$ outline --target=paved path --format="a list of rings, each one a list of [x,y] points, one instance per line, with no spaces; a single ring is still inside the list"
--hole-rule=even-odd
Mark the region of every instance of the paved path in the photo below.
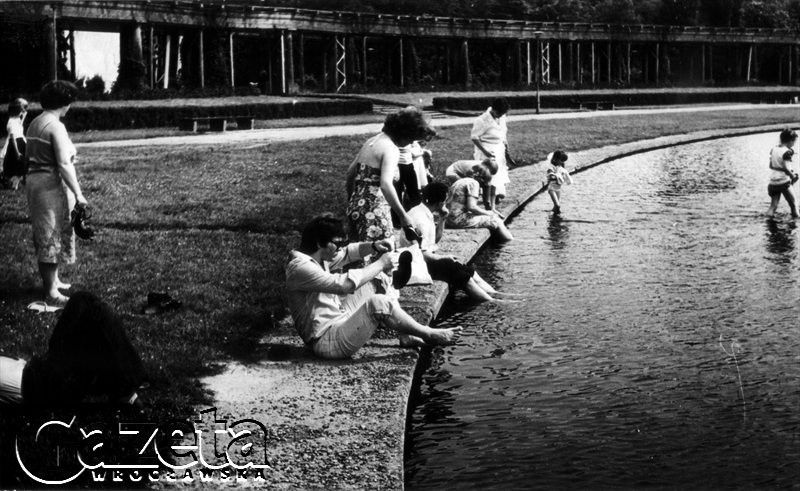
[[[268,129],[215,133],[193,134],[189,135],[97,142],[77,144],[79,148],[90,147],[114,147],[192,145],[215,145],[229,143],[243,143],[247,142],[258,143],[304,140],[336,136],[345,136],[378,133],[382,127],[382,123],[369,123],[347,125]],[[773,107],[786,107],[785,105],[755,104],[732,104],[701,106],[652,108],[648,109],[624,109],[609,111],[547,113],[538,115],[534,114],[509,115],[508,122],[535,120],[600,118],[629,115],[722,111],[731,111]],[[471,124],[472,117],[449,117],[434,120],[433,127],[446,127]]]

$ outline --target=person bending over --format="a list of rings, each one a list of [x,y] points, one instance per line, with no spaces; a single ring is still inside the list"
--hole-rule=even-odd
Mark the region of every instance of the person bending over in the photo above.
[[[441,182],[432,182],[422,192],[422,203],[408,211],[412,223],[421,233],[421,248],[428,271],[432,279],[448,283],[451,288],[464,290],[476,301],[492,301],[503,298],[516,297],[516,295],[502,293],[497,291],[482,278],[473,267],[457,261],[454,257],[435,254],[438,248],[437,244],[443,235],[443,226],[445,217],[448,213],[445,203],[448,195],[448,186]],[[400,233],[397,238],[398,247],[409,247],[413,244]],[[439,216],[439,225],[436,224],[435,215]]]
[[[470,177],[461,178],[451,185],[447,205],[449,213],[445,220],[448,228],[485,228],[489,229],[494,239],[501,242],[507,242],[514,238],[505,225],[502,218],[492,210],[481,208],[478,203],[481,193],[481,187],[488,184],[491,178],[489,174],[482,171],[481,173]]]
[[[317,356],[330,359],[347,358],[356,353],[372,336],[378,326],[383,325],[397,331],[402,347],[453,344],[462,328],[436,329],[418,323],[400,307],[397,301],[375,291],[373,279],[381,272],[391,272],[398,264],[398,253],[392,251],[392,241],[388,239],[346,244],[344,222],[330,215],[323,215],[314,218],[303,230],[300,247],[292,252],[285,270],[288,302],[295,327],[303,340]],[[351,269],[346,272],[333,272],[350,263],[358,261],[374,253],[382,254],[363,269]]]

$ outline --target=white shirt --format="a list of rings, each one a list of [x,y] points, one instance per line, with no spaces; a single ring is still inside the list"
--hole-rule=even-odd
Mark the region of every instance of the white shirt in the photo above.
[[[420,204],[407,211],[411,223],[421,234],[422,239],[421,250],[431,252],[435,252],[438,248],[436,241],[436,228],[434,216],[425,204]],[[401,231],[397,237],[398,248],[410,247],[412,243],[406,239],[405,234]]]
[[[791,181],[791,177],[781,170],[775,170],[779,168],[785,168],[789,169],[792,162],[792,160],[784,160],[784,155],[790,148],[783,146],[775,146],[770,152],[770,170],[771,168],[770,181],[770,185],[781,185]]]

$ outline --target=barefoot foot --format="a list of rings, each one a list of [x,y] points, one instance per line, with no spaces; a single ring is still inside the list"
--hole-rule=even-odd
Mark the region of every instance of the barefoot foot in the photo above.
[[[504,299],[508,298],[509,299],[520,299],[525,298],[525,295],[521,294],[495,291],[489,294],[495,298]]]
[[[402,334],[398,336],[400,348],[410,348],[423,347],[430,346],[421,338],[416,336],[410,335]]]
[[[432,328],[427,340],[434,345],[447,345],[455,343],[462,331],[462,327],[458,326],[458,327],[443,329],[436,329]]]
[[[73,286],[69,283],[64,283],[59,280],[57,280],[54,285],[56,289],[61,290],[66,290],[71,288]]]
[[[63,295],[56,291],[55,293],[52,293],[45,296],[44,301],[48,306],[54,306],[63,307],[68,302],[69,298]]]

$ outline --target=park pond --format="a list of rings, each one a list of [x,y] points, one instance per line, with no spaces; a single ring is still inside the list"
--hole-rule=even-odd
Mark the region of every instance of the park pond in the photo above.
[[[434,352],[412,398],[406,447],[406,480],[408,488],[602,488],[617,487],[738,488],[791,487],[800,483],[800,265],[797,229],[782,201],[776,221],[766,219],[769,148],[777,142],[777,133],[694,143],[622,158],[575,175],[576,185],[564,187],[562,217],[552,216],[550,198],[541,194],[510,224],[516,240],[504,246],[485,250],[474,262],[484,277],[502,291],[524,293],[528,299],[513,305],[474,305],[458,294],[437,320],[439,326],[464,325],[465,334],[456,346]]]

